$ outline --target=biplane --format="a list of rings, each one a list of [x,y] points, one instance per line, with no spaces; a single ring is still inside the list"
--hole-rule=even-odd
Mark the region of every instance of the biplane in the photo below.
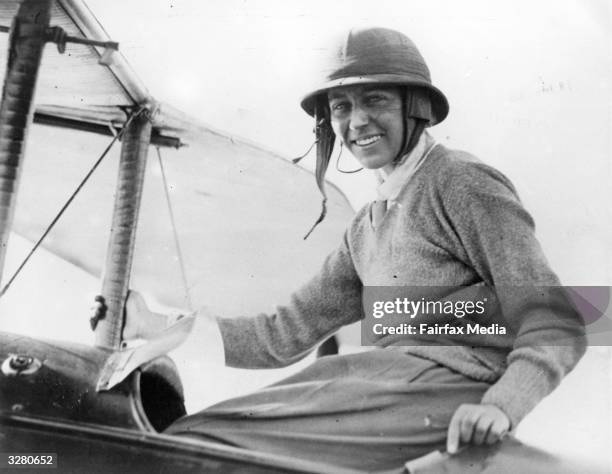
[[[336,244],[354,211],[337,187],[329,190],[329,218],[308,241],[301,240],[305,227],[318,212],[319,201],[311,174],[260,146],[199,124],[174,108],[153,98],[83,0],[6,0],[0,3],[0,22],[4,85],[0,115],[0,252],[2,331],[0,337],[0,452],[51,456],[59,472],[244,472],[347,473],[356,471],[311,460],[304,460],[163,434],[164,428],[186,413],[183,383],[188,383],[167,353],[181,343],[179,333],[132,348],[122,340],[123,311],[128,288],[146,288],[164,305],[178,307],[210,306],[224,309],[231,300],[235,314],[257,311],[291,291],[295,281],[314,272],[325,254]],[[584,467],[511,439],[495,449],[468,448],[453,458],[439,452],[399,467],[395,472],[587,472]],[[66,262],[76,268],[60,282],[36,264],[36,258]],[[82,293],[100,293],[107,307],[105,318],[90,321]],[[27,280],[37,277],[37,286],[49,281],[60,292],[42,299],[27,289]],[[287,263],[281,278],[266,257],[272,252]],[[8,261],[7,247],[24,249]],[[251,291],[255,279],[266,292]],[[215,388],[203,386],[194,391],[211,391]],[[67,333],[77,340],[61,341]]]

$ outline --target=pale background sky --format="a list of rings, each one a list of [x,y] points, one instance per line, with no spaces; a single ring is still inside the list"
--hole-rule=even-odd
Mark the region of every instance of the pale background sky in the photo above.
[[[301,97],[317,79],[317,64],[330,36],[351,26],[378,25],[400,29],[414,39],[428,63],[435,83],[447,94],[452,108],[448,120],[431,130],[437,139],[452,147],[468,150],[503,171],[514,181],[526,205],[537,220],[539,235],[553,264],[566,283],[591,285],[612,283],[612,257],[609,244],[612,240],[610,133],[612,88],[612,12],[608,0],[465,0],[402,1],[250,0],[211,1],[185,0],[116,1],[92,0],[87,2],[156,98],[174,105],[204,123],[254,141],[291,158],[300,154],[312,143],[312,122],[298,106]],[[343,176],[332,170],[328,176],[342,188],[356,209],[374,197],[374,182],[369,172]],[[345,153],[343,168],[355,167]],[[313,155],[304,166],[313,167]]]

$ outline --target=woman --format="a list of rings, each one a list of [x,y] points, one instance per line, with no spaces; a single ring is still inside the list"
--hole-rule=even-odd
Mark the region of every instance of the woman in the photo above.
[[[541,286],[559,286],[535,238],[533,223],[506,177],[469,154],[448,149],[436,142],[424,129],[443,121],[449,111],[445,95],[431,84],[428,68],[414,44],[400,32],[379,28],[352,30],[337,48],[326,82],[305,97],[301,106],[317,120],[317,181],[324,195],[323,178],[336,136],[365,168],[376,170],[380,177],[379,200],[360,209],[336,251],[329,255],[320,272],[273,313],[238,319],[217,318],[228,366],[257,368],[285,366],[302,358],[317,344],[344,325],[363,319],[367,312],[363,298],[368,287],[402,287],[415,302],[429,296],[433,287],[489,288],[494,296],[488,321],[507,326],[507,334],[486,334],[477,339],[448,336],[442,344],[409,335],[383,335],[376,341],[384,350],[322,358],[298,374],[250,395],[224,402],[175,422],[166,432],[206,439],[216,439],[228,444],[370,470],[396,468],[407,460],[445,446],[454,454],[461,443],[490,444],[498,442],[572,369],[584,351],[582,321],[561,294],[552,291],[543,296]],[[128,301],[126,337],[155,331],[155,316],[133,292]],[[571,341],[562,345],[550,342],[559,338]],[[141,331],[142,321],[149,321],[149,327]]]

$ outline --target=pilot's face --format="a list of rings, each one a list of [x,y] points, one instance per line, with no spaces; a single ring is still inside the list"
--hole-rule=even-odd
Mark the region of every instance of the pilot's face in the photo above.
[[[385,172],[390,173],[394,167],[394,161],[400,152],[404,138],[404,126],[402,106],[402,99],[399,87],[371,85],[356,85],[336,88],[328,91],[328,98],[333,130],[347,148],[364,167],[370,169],[382,168]]]

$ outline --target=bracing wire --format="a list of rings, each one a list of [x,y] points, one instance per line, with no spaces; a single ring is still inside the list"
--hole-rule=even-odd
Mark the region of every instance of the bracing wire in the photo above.
[[[170,197],[169,188],[161,155],[160,148],[156,147],[157,154],[164,188],[165,195],[169,213],[174,239],[176,249],[185,293],[185,299],[189,310],[192,311],[194,310],[190,293],[186,272],[185,264],[181,249],[173,210]]]
[[[51,231],[84,186],[101,163],[116,142],[121,139],[122,135],[128,127],[132,120],[146,109],[142,108],[130,116],[123,127],[120,132],[116,134],[100,156],[96,161],[91,168],[65,203],[27,255],[0,292],[0,299],[6,293],[16,278],[46,237]]]

